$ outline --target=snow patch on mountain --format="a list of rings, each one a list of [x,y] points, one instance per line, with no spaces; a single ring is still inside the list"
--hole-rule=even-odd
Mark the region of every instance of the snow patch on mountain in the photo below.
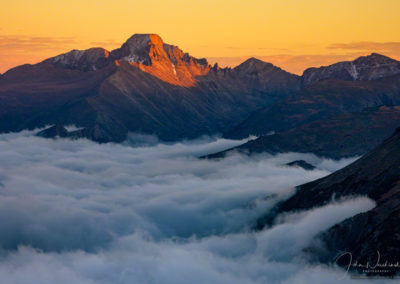
[[[357,68],[354,63],[351,63],[348,69],[346,69],[350,72],[349,73],[353,78],[353,80],[357,80],[358,78],[359,72],[358,74]]]

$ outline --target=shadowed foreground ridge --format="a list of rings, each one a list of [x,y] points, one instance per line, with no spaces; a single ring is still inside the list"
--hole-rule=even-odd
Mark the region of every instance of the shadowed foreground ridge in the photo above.
[[[382,264],[386,261],[396,263],[400,255],[400,248],[398,244],[400,240],[400,231],[398,226],[400,219],[400,127],[392,136],[376,148],[358,160],[344,168],[324,178],[299,186],[296,192],[292,197],[278,205],[274,212],[260,221],[260,227],[273,222],[274,217],[278,214],[291,211],[300,211],[324,205],[335,200],[352,196],[367,196],[376,201],[376,207],[368,212],[361,213],[334,226],[320,236],[325,248],[310,248],[319,260],[330,262],[341,252],[351,252],[358,261],[364,263],[368,261],[372,264],[377,262],[377,251],[379,251]],[[400,268],[391,268],[389,274],[399,273]]]
[[[308,123],[303,124],[297,127],[271,135],[266,135],[250,141],[240,146],[207,156],[209,158],[222,158],[230,153],[238,152],[246,154],[253,154],[265,152],[273,154],[279,153],[292,152],[313,153],[321,157],[336,159],[358,156],[363,155],[377,146],[386,138],[390,136],[394,130],[400,123],[400,106],[380,106],[378,107],[366,108],[359,112],[344,113]]]

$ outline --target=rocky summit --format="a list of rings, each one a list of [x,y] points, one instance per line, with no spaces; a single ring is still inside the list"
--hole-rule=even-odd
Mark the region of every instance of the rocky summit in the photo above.
[[[177,85],[190,86],[194,84],[196,76],[208,74],[211,67],[205,59],[197,59],[184,52],[176,46],[165,44],[159,35],[153,34],[135,34],[126,41],[121,47],[110,52],[102,48],[93,48],[86,50],[73,50],[67,53],[50,58],[44,61],[59,67],[84,71],[94,71],[102,68],[110,64],[114,64],[118,66],[123,62],[127,62],[143,71],[153,75],[166,82]]]
[[[398,74],[400,73],[400,62],[385,56],[375,53],[370,54],[372,55],[360,57],[353,61],[340,62],[325,67],[315,68],[310,68],[304,71],[302,78],[302,81],[305,86],[311,85],[319,81],[330,79],[337,79],[353,81],[357,80],[360,81],[367,81]]]

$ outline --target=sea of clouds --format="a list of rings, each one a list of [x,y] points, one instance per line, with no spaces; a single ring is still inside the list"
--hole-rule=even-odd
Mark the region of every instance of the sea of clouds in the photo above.
[[[294,186],[322,177],[350,163],[354,158],[337,161],[324,159],[308,154],[289,153],[272,156],[264,154],[251,157],[235,154],[221,160],[205,160],[197,157],[232,147],[245,142],[215,138],[207,138],[171,144],[160,143],[155,137],[132,134],[124,144],[97,144],[87,140],[47,139],[35,137],[33,131],[0,135],[0,283],[76,284],[81,283],[242,283],[344,283],[350,280],[343,270],[331,266],[309,265],[303,257],[303,249],[311,245],[316,235],[338,222],[374,207],[374,202],[364,197],[337,202],[299,214],[288,214],[272,227],[258,232],[251,230],[257,219],[266,213],[279,201],[289,197],[294,191]],[[311,171],[283,165],[297,159],[304,159],[318,168]]]

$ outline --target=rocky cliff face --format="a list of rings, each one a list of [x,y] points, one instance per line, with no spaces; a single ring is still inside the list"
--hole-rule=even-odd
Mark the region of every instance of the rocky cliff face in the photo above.
[[[155,76],[160,79],[171,84],[179,85],[189,87],[195,84],[197,76],[203,76],[207,74],[211,68],[206,59],[197,59],[184,52],[176,46],[165,44],[161,38],[155,34],[135,34],[126,41],[121,47],[110,52],[102,48],[93,48],[86,50],[73,50],[67,53],[50,58],[44,61],[58,67],[83,71],[94,71],[102,68],[109,64],[114,64],[119,65],[123,62],[127,62],[143,71]]]
[[[165,44],[161,38],[155,34],[135,34],[130,38],[118,49],[111,52],[111,58],[120,61],[125,61],[143,71],[155,76],[160,79],[171,84],[189,87],[195,84],[197,76],[204,76],[210,71],[211,67],[205,59],[197,59],[184,52],[176,46]]]

